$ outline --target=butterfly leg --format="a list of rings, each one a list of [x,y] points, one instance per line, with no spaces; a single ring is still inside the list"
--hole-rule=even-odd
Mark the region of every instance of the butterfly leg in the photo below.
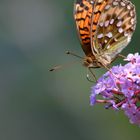
[[[106,69],[108,71],[115,77],[117,78],[115,74],[111,71],[109,67],[103,64],[102,63],[102,67]]]
[[[123,54],[118,54],[118,57],[125,59],[127,57],[123,55],[121,55]]]
[[[118,58],[126,59],[126,56],[122,55],[123,54],[118,54],[114,59],[112,62],[113,62]]]
[[[87,76],[86,77],[88,81],[93,83],[97,83],[97,79],[95,75],[91,69],[93,68],[87,68]],[[88,70],[90,72],[94,79],[93,81],[92,77],[91,79],[89,73],[88,75]]]

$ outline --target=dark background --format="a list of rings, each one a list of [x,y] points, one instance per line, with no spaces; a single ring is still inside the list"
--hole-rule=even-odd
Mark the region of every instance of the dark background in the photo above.
[[[73,0],[0,0],[0,140],[126,140],[139,139],[140,135],[140,128],[129,123],[128,119],[123,112],[116,112],[112,110],[105,110],[102,105],[96,105],[95,107],[91,107],[89,103],[90,90],[93,85],[86,80],[86,69],[81,64],[82,61],[74,57],[65,55],[65,51],[70,50],[84,57],[76,32],[73,16]],[[136,5],[138,22],[136,30],[131,42],[122,54],[126,55],[129,53],[139,52],[140,22],[139,23],[140,15],[139,9],[140,7],[140,1],[136,0],[132,0],[135,5]],[[69,64],[62,69],[51,73],[48,69],[58,64]],[[99,77],[106,71],[103,69],[96,69],[94,71],[97,77]],[[118,59],[113,65],[121,63],[122,59]]]

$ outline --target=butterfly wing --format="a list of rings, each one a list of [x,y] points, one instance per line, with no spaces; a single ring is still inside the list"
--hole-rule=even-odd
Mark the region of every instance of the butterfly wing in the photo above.
[[[135,29],[136,23],[136,17],[135,8],[133,4],[128,0],[108,0],[107,4],[106,5],[102,11],[99,19],[98,20],[97,30],[95,31],[95,35],[92,41],[92,48],[93,52],[95,50],[97,55],[102,57],[104,59],[111,63],[116,56],[127,46],[131,39],[133,33]],[[93,16],[93,22],[94,20],[95,16],[94,18]]]
[[[74,4],[74,17],[76,22],[76,26],[77,28],[78,34],[83,50],[88,57],[91,53],[92,55],[91,46],[90,33],[91,17],[93,12],[93,8],[95,0],[76,0],[76,2]]]

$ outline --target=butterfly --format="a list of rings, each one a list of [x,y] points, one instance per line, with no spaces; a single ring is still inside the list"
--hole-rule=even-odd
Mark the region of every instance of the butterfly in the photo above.
[[[86,56],[85,55],[84,61],[84,65],[90,68],[106,67],[107,66],[113,61],[128,44],[131,40],[131,38],[135,30],[136,24],[136,13],[135,6],[128,0],[76,0],[74,4],[74,20],[75,18],[76,25],[82,48]]]

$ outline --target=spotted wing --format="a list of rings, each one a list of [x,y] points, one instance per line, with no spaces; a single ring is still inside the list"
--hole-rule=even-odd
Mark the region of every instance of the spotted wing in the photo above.
[[[90,32],[91,21],[91,17],[93,12],[94,2],[97,0],[76,0],[76,2],[74,4],[74,16],[76,23],[78,34],[83,50],[88,57],[91,53],[92,55],[91,47]]]
[[[111,62],[116,56],[116,55],[122,51],[122,49],[126,47],[130,41],[133,33],[135,29],[136,23],[136,17],[135,8],[133,4],[128,0],[108,0],[108,2],[102,11],[101,15],[98,21],[98,27],[95,33],[95,35],[92,46],[94,50],[96,50],[98,54],[99,55],[103,57],[107,60]]]
[[[96,55],[98,55],[98,48],[95,46],[96,34],[97,33],[99,20],[101,16],[103,13],[105,7],[108,3],[109,0],[96,0],[95,4],[94,5],[94,10],[93,10],[91,19],[90,32],[91,46],[92,52],[96,58]]]

